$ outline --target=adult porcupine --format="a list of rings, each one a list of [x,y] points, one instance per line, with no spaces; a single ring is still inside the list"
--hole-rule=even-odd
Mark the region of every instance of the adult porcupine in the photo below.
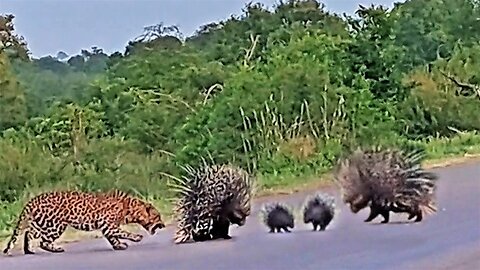
[[[253,195],[253,179],[246,171],[228,164],[218,165],[209,165],[205,164],[198,168],[184,167],[186,174],[181,179],[177,179],[176,187],[179,195],[174,211],[176,215],[177,224],[177,228],[174,242],[178,244],[186,242],[190,240],[197,241],[202,241],[220,238],[231,239],[228,233],[230,224],[244,225],[246,221],[246,217],[250,215],[251,207],[251,198]]]
[[[326,228],[332,220],[335,214],[335,201],[334,197],[328,194],[324,193],[318,193],[313,196],[309,196],[306,200],[303,209],[303,215],[304,223],[313,223],[313,231],[316,231],[318,226],[321,231],[326,230]]]
[[[344,203],[350,204],[351,212],[356,213],[370,204],[370,214],[364,222],[369,222],[380,214],[384,217],[383,223],[387,223],[389,219],[389,211],[397,212],[406,212],[410,214],[409,220],[416,217],[415,222],[421,221],[424,214],[430,214],[436,212],[436,207],[434,199],[437,177],[434,173],[425,171],[421,166],[421,161],[424,156],[424,151],[411,151],[406,153],[395,149],[383,149],[377,147],[369,149],[358,149],[351,154],[349,158],[341,161],[334,177],[341,188]]]
[[[294,228],[294,217],[291,209],[288,205],[277,202],[272,203],[264,204],[260,212],[261,217],[266,226],[270,229],[269,233],[274,233],[276,229],[279,234],[282,228],[286,232],[292,232],[287,228]]]

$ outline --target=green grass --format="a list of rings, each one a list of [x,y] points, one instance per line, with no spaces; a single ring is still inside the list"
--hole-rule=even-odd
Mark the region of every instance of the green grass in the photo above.
[[[427,151],[429,155],[429,159],[442,159],[450,157],[454,157],[479,154],[480,152],[480,134],[472,132],[468,133],[462,133],[452,138],[435,138],[427,140],[423,142],[426,147]]]
[[[429,166],[440,165],[448,165],[450,161],[463,162],[467,156],[480,156],[480,134],[474,133],[460,133],[452,138],[431,138],[417,143],[425,148],[428,155],[425,164]],[[297,191],[327,186],[331,184],[331,176],[328,169],[324,169],[322,173],[307,173],[300,176],[283,172],[276,175],[258,175],[259,184],[257,191],[257,196],[263,196],[284,193],[292,193]],[[24,198],[13,203],[4,203],[0,204],[0,239],[4,241],[8,237],[11,232],[12,226],[16,223],[16,219],[26,201],[28,196],[24,196]],[[152,202],[160,211],[164,219],[167,223],[171,223],[172,213],[172,205],[168,199],[155,199],[152,197],[147,197],[146,199]],[[76,231],[72,231],[60,240],[66,241],[70,241],[82,239],[87,235],[99,236],[95,233],[91,234]]]

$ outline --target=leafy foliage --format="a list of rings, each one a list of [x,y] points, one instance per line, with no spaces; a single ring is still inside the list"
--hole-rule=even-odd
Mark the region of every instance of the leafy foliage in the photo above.
[[[15,17],[13,14],[9,14],[5,15],[0,15],[0,53],[8,55],[10,57],[25,60],[29,59],[29,53],[26,42],[23,37],[18,35],[14,33],[15,29],[13,21]]]
[[[0,53],[0,131],[19,125],[26,121],[26,107],[24,91],[11,71],[10,62],[8,58],[4,53]]]

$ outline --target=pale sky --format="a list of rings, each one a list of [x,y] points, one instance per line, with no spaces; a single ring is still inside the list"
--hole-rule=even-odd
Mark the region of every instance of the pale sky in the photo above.
[[[94,46],[103,48],[106,53],[123,52],[127,43],[142,33],[144,26],[152,25],[162,22],[166,25],[177,25],[185,36],[191,35],[200,26],[212,22],[227,19],[231,14],[240,15],[243,7],[250,1],[243,0],[85,0],[0,0],[0,14],[12,13],[16,16],[14,20],[17,33],[24,36],[34,57],[39,57],[47,55],[54,55],[61,50],[70,55],[78,54],[81,49],[88,49]],[[359,4],[367,6],[373,3],[384,5],[391,8],[394,2],[404,2],[399,0],[324,0],[327,9],[339,13],[351,13],[356,10]],[[252,2],[263,2],[267,7],[271,7],[278,1],[274,0],[261,0]]]

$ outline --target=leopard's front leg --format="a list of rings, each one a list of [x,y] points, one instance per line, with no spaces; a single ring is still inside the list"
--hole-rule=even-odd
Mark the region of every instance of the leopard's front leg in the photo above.
[[[129,240],[135,242],[140,242],[143,238],[144,237],[140,234],[132,233],[119,229],[118,238],[123,239]]]
[[[114,250],[126,250],[128,248],[128,244],[126,243],[121,242],[118,238],[112,236],[108,236],[104,234],[104,235],[108,241],[111,245]]]
[[[114,250],[124,250],[128,248],[127,244],[120,241],[119,239],[125,239],[130,240],[136,242],[138,242],[142,240],[143,236],[139,234],[136,234],[124,231],[125,230],[120,229],[119,225],[114,223],[108,223],[110,224],[105,224],[102,229],[101,228],[103,234],[112,246]]]

